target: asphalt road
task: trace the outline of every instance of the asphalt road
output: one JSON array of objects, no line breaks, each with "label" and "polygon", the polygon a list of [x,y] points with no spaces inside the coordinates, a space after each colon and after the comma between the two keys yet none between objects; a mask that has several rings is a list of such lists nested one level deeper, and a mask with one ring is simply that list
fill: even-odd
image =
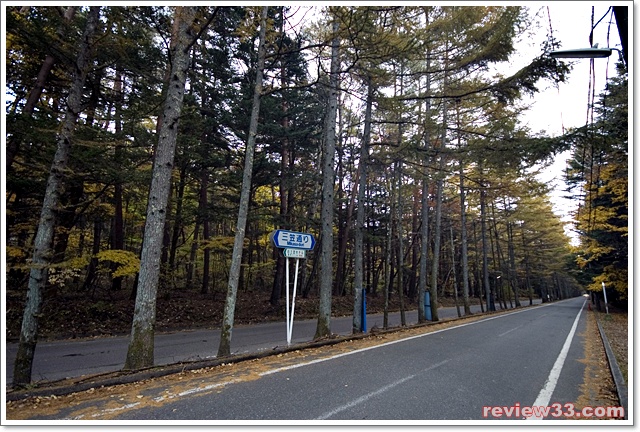
[{"label": "asphalt road", "polygon": [[[545,385],[585,299],[578,298],[538,308],[526,309],[513,314],[348,355],[264,376],[260,379],[227,386],[222,390],[197,397],[185,397],[159,407],[127,411],[118,419],[283,420],[363,420],[482,419],[483,406],[532,406]],[[578,360],[585,356],[579,334],[584,322],[579,322],[550,403],[576,401],[585,367]]]},{"label": "asphalt road", "polygon": [[[37,345],[34,358],[32,381],[41,382],[121,370],[124,366],[129,340],[128,336],[80,340],[42,342]],[[220,336],[220,330],[216,328],[157,334],[155,338],[155,364],[161,365],[212,358],[216,357]],[[253,352],[287,346],[285,322],[268,323],[235,327],[232,336],[232,354]],[[307,342],[314,338],[317,320],[294,320],[292,340],[292,344]],[[352,317],[332,317],[331,326],[333,334],[351,335]],[[11,384],[13,376],[13,366],[17,349],[17,344],[9,342],[6,346],[6,386]],[[367,328],[383,327],[383,314],[372,314],[367,316]],[[455,307],[439,308],[439,317],[443,319],[458,316]],[[406,311],[406,323],[409,325],[417,323],[417,310]],[[389,313],[389,326],[399,326],[401,322],[399,313]],[[472,306],[472,313],[480,312],[480,306]],[[529,299],[523,299],[523,305],[529,305]],[[540,303],[539,299],[533,303]]]},{"label": "asphalt road", "polygon": [[[104,404],[93,402],[89,411],[70,407],[56,414],[58,419],[89,419],[87,413],[96,420],[105,415],[114,420],[195,420],[231,424],[235,421],[249,421],[264,424],[303,420],[315,424],[350,421],[368,422],[374,426],[384,420],[395,422],[429,420],[483,420],[488,407],[523,407],[575,402],[580,393],[580,385],[583,381],[584,365],[580,360],[584,357],[585,297],[573,299],[486,317],[476,321],[429,333],[424,333],[366,348],[328,355],[309,361],[255,372],[251,379],[236,379],[233,374],[214,382],[206,381],[193,388],[162,387],[138,397],[155,401],[151,403],[119,403],[111,397]],[[520,420],[524,417],[503,417],[499,420]]]}]

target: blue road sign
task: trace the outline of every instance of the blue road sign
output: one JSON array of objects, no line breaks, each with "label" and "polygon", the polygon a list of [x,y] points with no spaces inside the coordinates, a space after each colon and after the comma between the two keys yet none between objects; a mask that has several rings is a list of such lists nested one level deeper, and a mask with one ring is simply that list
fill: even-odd
[{"label": "blue road sign", "polygon": [[277,248],[284,248],[308,250],[312,250],[315,245],[315,240],[313,235],[307,233],[295,232],[283,230],[276,230],[273,234],[273,242]]}]

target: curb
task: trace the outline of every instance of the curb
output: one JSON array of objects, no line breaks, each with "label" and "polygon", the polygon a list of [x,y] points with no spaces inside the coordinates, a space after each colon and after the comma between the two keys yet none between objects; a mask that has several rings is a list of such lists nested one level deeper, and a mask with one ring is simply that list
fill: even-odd
[{"label": "curb", "polygon": [[27,389],[18,389],[6,392],[6,401],[16,401],[39,396],[59,396],[88,390],[95,387],[106,387],[130,383],[164,376],[181,372],[258,359],[300,350],[335,345],[342,342],[358,340],[395,332],[457,320],[462,318],[437,321],[402,327],[394,327],[384,330],[375,330],[363,333],[340,336],[334,335],[314,341],[300,343],[282,347],[275,347],[264,351],[227,356],[208,360],[198,360],[151,367],[144,369],[132,371],[123,370],[63,380],[42,383],[38,386]]},{"label": "curb", "polygon": [[287,347],[276,347],[272,349],[254,353],[249,353],[216,358],[211,360],[199,360],[152,367],[133,371],[127,371],[123,370],[65,380],[43,383],[39,386],[24,390],[20,389],[7,392],[6,401],[14,401],[41,396],[59,396],[88,390],[95,387],[106,387],[130,383],[169,375],[186,371],[194,370],[226,364],[258,359],[302,349],[315,348],[335,344],[349,340],[355,340],[371,336],[371,334],[361,335],[351,335],[347,337],[334,337],[306,343],[292,345]]},{"label": "curb", "polygon": [[628,391],[621,371],[605,333],[596,314],[596,320],[601,338],[604,346],[610,370],[615,384],[616,390],[620,403],[624,409],[625,414],[624,419],[628,419]]}]

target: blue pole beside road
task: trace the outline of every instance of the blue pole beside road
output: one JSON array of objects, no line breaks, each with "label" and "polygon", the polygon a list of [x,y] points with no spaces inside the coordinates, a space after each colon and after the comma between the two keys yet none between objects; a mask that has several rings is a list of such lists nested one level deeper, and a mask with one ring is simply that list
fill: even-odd
[{"label": "blue pole beside road", "polygon": [[364,287],[362,290],[362,331],[366,333],[367,329],[366,314],[366,290]]},{"label": "blue pole beside road", "polygon": [[426,320],[431,321],[432,319],[431,306],[430,293],[429,291],[425,291],[424,302],[424,306],[425,316]]}]

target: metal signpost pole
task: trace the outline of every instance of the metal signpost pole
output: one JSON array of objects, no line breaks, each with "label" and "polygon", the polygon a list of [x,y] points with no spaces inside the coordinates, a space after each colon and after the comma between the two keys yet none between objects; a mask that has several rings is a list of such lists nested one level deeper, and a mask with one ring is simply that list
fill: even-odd
[{"label": "metal signpost pole", "polygon": [[289,259],[287,256],[286,261],[286,282],[285,280],[286,288],[286,317],[287,339],[287,344],[289,345],[291,340],[291,336],[289,330],[289,322],[290,318],[289,309]]},{"label": "metal signpost pole", "polygon": [[294,278],[293,293],[291,305],[291,311],[289,327],[288,332],[289,336],[288,340],[288,344],[290,344],[292,335],[293,324],[295,305],[296,294],[298,274],[299,264],[300,259],[296,257],[296,265]]},{"label": "metal signpost pole", "polygon": [[[306,259],[306,250],[312,250],[315,244],[315,239],[312,234],[298,232],[294,232],[283,230],[276,230],[271,233],[270,237],[276,248],[283,249],[283,254],[286,259],[286,273],[285,277],[286,291],[286,315],[287,337],[287,345],[291,344],[295,306],[295,299],[297,291],[297,283],[300,259]],[[289,304],[290,273],[289,258],[296,258],[296,264],[293,288],[293,296]]]}]

